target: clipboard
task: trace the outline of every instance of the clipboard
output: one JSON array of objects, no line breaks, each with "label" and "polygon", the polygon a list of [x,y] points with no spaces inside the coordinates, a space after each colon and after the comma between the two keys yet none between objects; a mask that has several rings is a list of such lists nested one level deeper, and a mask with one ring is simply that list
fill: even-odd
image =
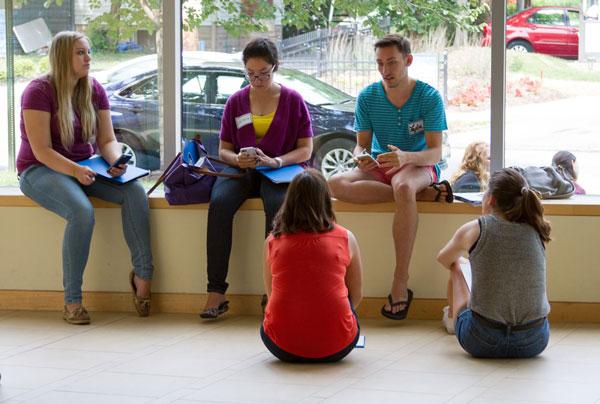
[{"label": "clipboard", "polygon": [[280,184],[281,183],[289,183],[293,180],[295,176],[303,172],[304,171],[304,167],[298,164],[294,164],[275,169],[268,167],[260,166],[255,169],[274,183]]},{"label": "clipboard", "polygon": [[109,174],[107,170],[110,168],[109,164],[100,156],[96,155],[88,159],[76,162],[82,166],[87,166],[93,170],[102,178],[118,184],[124,184],[142,177],[149,175],[150,171],[148,170],[142,169],[132,165],[128,165],[125,173],[118,177],[114,177]]}]

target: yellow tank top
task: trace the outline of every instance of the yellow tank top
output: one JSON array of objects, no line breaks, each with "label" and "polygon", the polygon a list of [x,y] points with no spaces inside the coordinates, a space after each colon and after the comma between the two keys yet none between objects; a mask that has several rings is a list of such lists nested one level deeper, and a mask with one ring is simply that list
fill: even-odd
[{"label": "yellow tank top", "polygon": [[256,135],[257,141],[263,138],[266,134],[274,118],[275,112],[264,116],[252,114],[252,119],[254,128]]}]

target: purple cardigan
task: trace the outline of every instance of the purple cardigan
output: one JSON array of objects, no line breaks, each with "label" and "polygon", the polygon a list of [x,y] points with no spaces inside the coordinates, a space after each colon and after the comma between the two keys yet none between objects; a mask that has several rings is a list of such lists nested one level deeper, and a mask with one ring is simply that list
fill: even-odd
[{"label": "purple cardigan", "polygon": [[265,136],[256,145],[256,137],[254,126],[250,123],[238,128],[236,118],[250,113],[250,100],[249,96],[250,86],[246,86],[229,97],[224,110],[221,125],[220,139],[233,144],[237,153],[240,148],[258,146],[268,157],[276,157],[287,153],[296,148],[297,139],[312,137],[313,135],[309,111],[300,94],[294,90],[281,85],[281,92],[277,109],[272,122]]}]

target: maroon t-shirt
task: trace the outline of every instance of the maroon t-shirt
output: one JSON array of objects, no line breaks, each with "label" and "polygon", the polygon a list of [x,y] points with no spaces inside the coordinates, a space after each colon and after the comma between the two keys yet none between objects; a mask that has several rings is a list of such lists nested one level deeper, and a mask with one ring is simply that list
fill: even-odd
[{"label": "maroon t-shirt", "polygon": [[[93,145],[89,142],[84,142],[82,138],[82,129],[78,113],[76,112],[73,124],[74,130],[74,143],[70,149],[65,149],[61,142],[57,113],[58,107],[55,88],[47,75],[30,82],[24,91],[21,98],[21,120],[20,124],[21,144],[17,158],[17,170],[19,174],[34,164],[42,165],[35,157],[28,139],[23,118],[23,110],[29,109],[47,112],[51,114],[51,123],[50,127],[52,148],[60,154],[74,161],[79,161],[91,157],[94,153]],[[110,107],[107,96],[103,88],[96,80],[92,78],[92,102],[95,110],[108,110]]]}]

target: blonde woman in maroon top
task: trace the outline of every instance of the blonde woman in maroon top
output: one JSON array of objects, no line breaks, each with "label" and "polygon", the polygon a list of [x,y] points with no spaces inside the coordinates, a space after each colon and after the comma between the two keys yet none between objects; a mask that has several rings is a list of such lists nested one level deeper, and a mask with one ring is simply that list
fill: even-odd
[{"label": "blonde woman in maroon top", "polygon": [[355,309],[362,299],[362,269],[358,244],[353,234],[335,222],[331,199],[325,179],[317,170],[309,169],[296,177],[289,186],[284,202],[275,219],[272,233],[265,242],[264,282],[266,291],[269,298],[261,331],[261,336],[267,348],[280,360],[288,362],[334,362],[343,358],[355,347],[360,331]]}]

